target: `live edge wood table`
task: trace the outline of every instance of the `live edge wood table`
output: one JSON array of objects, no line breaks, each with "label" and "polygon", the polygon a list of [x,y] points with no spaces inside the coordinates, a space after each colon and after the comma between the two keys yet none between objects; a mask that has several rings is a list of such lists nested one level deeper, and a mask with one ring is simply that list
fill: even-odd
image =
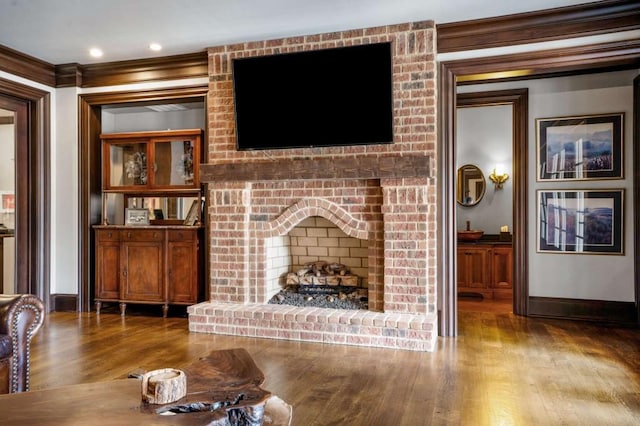
[{"label": "live edge wood table", "polygon": [[0,425],[89,425],[94,423],[109,425],[262,425],[289,425],[291,418],[291,407],[283,401],[260,388],[265,378],[246,350],[242,349],[218,350],[182,369],[187,377],[187,395],[173,404],[154,405],[141,402],[141,381],[133,378],[68,386],[22,393],[0,395]]}]

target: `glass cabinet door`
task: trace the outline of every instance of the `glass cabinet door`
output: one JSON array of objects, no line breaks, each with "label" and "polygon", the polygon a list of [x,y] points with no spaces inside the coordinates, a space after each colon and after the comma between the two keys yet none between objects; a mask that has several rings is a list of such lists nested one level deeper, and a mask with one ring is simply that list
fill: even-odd
[{"label": "glass cabinet door", "polygon": [[109,170],[110,179],[108,183],[111,188],[121,187],[142,186],[148,186],[147,153],[147,143],[143,142],[138,143],[134,142],[132,143],[108,144],[109,150],[108,154],[110,159]]},{"label": "glass cabinet door", "polygon": [[131,193],[170,192],[192,190],[196,193],[200,191],[199,181],[198,177],[201,145],[201,131],[196,129],[180,131],[137,132],[101,135],[103,146],[103,190]]},{"label": "glass cabinet door", "polygon": [[153,185],[158,187],[179,186],[190,186],[194,184],[194,140],[184,140],[161,141],[155,141],[154,146],[154,180]]}]

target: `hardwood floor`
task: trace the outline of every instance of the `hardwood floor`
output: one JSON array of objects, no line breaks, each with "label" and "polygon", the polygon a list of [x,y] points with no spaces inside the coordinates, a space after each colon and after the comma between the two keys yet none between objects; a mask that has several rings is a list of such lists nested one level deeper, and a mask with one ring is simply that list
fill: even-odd
[{"label": "hardwood floor", "polygon": [[551,425],[640,425],[640,330],[604,328],[588,323],[521,318],[509,313],[478,312],[461,310],[459,314],[460,334],[459,338],[439,338],[436,352],[430,353],[188,333],[186,318],[130,315],[123,319],[116,313],[89,314],[51,313],[32,344],[32,389],[123,378],[134,369],[178,368],[214,349],[244,347],[267,377],[263,387],[293,406],[293,425]]},{"label": "hardwood floor", "polygon": [[478,300],[459,298],[458,301],[458,311],[484,312],[498,314],[510,313],[513,312],[513,302],[508,300],[499,300],[495,301],[491,300]]}]

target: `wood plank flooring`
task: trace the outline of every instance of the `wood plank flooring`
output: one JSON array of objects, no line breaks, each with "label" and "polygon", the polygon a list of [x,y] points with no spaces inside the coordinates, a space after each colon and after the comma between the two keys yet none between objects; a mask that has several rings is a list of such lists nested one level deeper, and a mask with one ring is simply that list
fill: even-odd
[{"label": "wood plank flooring", "polygon": [[478,309],[461,310],[459,314],[460,337],[439,339],[436,352],[428,353],[189,333],[187,319],[183,317],[162,318],[159,312],[148,316],[136,315],[134,310],[123,319],[116,313],[89,314],[51,313],[32,345],[32,389],[123,378],[134,369],[178,368],[215,349],[244,347],[267,377],[263,387],[293,406],[293,425],[585,425],[640,425],[640,331],[633,329],[603,328],[589,323],[521,318],[508,312],[482,312]]}]

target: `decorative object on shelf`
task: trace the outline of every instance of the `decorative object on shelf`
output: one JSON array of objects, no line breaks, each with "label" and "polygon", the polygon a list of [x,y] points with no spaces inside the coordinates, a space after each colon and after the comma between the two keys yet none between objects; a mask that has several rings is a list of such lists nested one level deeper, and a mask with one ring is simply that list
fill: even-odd
[{"label": "decorative object on shelf", "polygon": [[472,230],[470,227],[470,221],[466,221],[466,230],[457,232],[457,236],[458,240],[463,241],[475,241],[480,239],[484,235],[484,231],[480,230]]},{"label": "decorative object on shelf", "polygon": [[610,113],[612,114],[536,119],[536,129],[538,160],[537,181],[552,180],[583,180],[606,179],[621,179],[623,175],[623,135],[624,113]]},{"label": "decorative object on shelf", "polygon": [[489,178],[494,184],[496,189],[502,189],[504,183],[508,180],[509,176],[506,172],[501,165],[497,165],[489,176]]},{"label": "decorative object on shelf", "polygon": [[125,208],[125,224],[128,225],[138,226],[141,225],[149,225],[149,209]]},{"label": "decorative object on shelf", "polygon": [[623,240],[624,189],[615,189],[613,190],[561,190],[557,191],[537,190],[538,210],[538,252],[601,254],[623,254],[624,245]]},{"label": "decorative object on shelf", "polygon": [[198,199],[194,200],[193,200],[188,213],[184,221],[184,225],[186,225],[190,226],[199,224],[200,220],[199,201]]},{"label": "decorative object on shelf", "polygon": [[134,184],[139,185],[147,185],[147,167],[146,154],[143,152],[134,152],[125,163],[125,171],[128,178],[134,180]]},{"label": "decorative object on shelf", "polygon": [[500,242],[511,242],[512,240],[512,236],[507,225],[503,225],[505,226],[501,226],[500,230],[499,239]]},{"label": "decorative object on shelf", "polygon": [[193,161],[193,147],[190,141],[183,141],[183,153],[181,157],[181,161],[178,163],[178,169],[185,184],[192,184],[194,176]]}]

